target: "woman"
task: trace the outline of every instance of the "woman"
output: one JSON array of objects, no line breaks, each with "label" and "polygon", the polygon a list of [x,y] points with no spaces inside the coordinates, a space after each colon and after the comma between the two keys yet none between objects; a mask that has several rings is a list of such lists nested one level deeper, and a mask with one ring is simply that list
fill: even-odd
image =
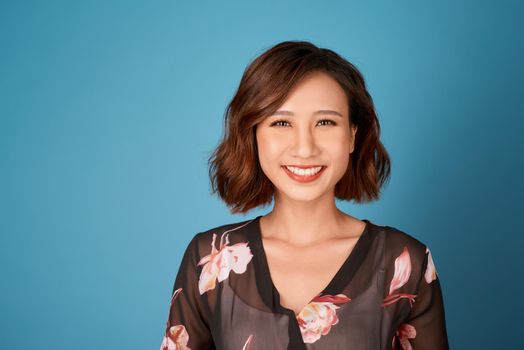
[{"label": "woman", "polygon": [[224,139],[210,157],[210,176],[213,189],[235,213],[245,213],[254,208],[275,202],[272,211],[267,215],[210,229],[196,234],[186,248],[174,285],[169,313],[161,349],[444,349],[448,349],[443,300],[439,279],[428,247],[410,235],[390,226],[383,226],[345,214],[336,207],[335,198],[360,202],[377,199],[381,188],[390,175],[390,159],[379,139],[380,128],[371,97],[367,91],[363,77],[353,65],[332,51],[303,41],[287,41],[274,46],[253,61],[244,72],[239,88],[227,109]]}]

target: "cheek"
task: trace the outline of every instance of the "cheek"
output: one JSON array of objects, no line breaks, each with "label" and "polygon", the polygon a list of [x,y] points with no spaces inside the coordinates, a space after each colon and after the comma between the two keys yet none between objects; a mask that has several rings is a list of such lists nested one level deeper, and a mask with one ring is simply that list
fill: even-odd
[{"label": "cheek", "polygon": [[345,155],[349,155],[350,151],[350,144],[349,135],[331,135],[333,137],[325,138],[323,143],[324,149],[330,153],[333,156],[337,158],[346,156]]},{"label": "cheek", "polygon": [[257,137],[257,145],[258,149],[259,157],[264,158],[272,159],[280,154],[285,147],[284,144],[284,139],[282,138],[267,137],[262,134]]},{"label": "cheek", "polygon": [[265,137],[261,135],[257,138],[258,156],[260,165],[265,174],[267,175],[272,172],[275,165],[280,159],[278,150],[279,148],[278,143],[273,139]]}]

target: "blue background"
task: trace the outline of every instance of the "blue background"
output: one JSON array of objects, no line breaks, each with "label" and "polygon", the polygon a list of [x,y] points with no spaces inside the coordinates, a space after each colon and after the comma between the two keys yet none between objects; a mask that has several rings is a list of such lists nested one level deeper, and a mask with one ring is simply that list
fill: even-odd
[{"label": "blue background", "polygon": [[224,109],[234,94],[246,64],[269,47],[283,40],[307,40],[340,53],[362,70],[376,105],[382,129],[382,140],[392,159],[392,177],[379,201],[363,205],[339,201],[340,208],[351,215],[401,229],[430,246],[443,289],[450,343],[453,349],[519,348],[523,308],[522,255],[522,209],[523,53],[522,6],[515,1],[350,2],[289,1],[285,2],[95,1],[19,1],[0,4],[0,152],[1,170],[0,219],[1,312],[0,336],[2,349],[159,349],[174,281],[184,248],[195,233],[223,224],[245,220],[267,212],[269,207],[234,216],[217,197],[211,197],[206,160],[221,138]]}]

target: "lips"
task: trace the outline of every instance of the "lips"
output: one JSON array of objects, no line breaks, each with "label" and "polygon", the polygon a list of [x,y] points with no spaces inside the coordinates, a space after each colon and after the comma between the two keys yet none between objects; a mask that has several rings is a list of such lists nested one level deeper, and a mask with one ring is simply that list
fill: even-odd
[{"label": "lips", "polygon": [[[318,173],[311,175],[299,175],[292,172],[285,166],[282,166],[283,169],[290,178],[298,182],[303,183],[308,183],[313,181],[319,178],[326,168],[326,166],[323,166],[319,165],[315,167],[322,167],[322,168]],[[314,167],[316,166],[302,166],[288,165],[295,167],[305,169]]]}]

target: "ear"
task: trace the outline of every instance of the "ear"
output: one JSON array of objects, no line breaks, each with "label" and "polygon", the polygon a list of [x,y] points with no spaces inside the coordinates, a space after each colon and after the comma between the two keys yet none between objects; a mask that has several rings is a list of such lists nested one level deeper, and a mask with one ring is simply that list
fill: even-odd
[{"label": "ear", "polygon": [[351,135],[350,148],[350,154],[353,153],[355,144],[356,134],[358,128],[356,125],[352,125],[350,128]]}]

